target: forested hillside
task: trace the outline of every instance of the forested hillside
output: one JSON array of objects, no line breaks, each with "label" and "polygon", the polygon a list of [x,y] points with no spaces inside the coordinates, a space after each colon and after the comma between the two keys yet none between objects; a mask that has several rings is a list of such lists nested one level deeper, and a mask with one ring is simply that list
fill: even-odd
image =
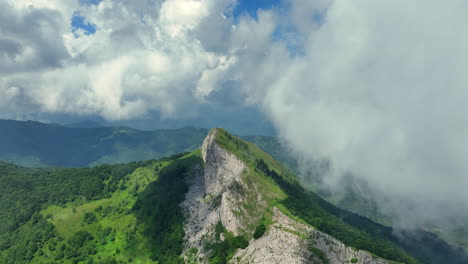
[{"label": "forested hillside", "polygon": [[196,153],[189,155],[181,154],[158,160],[115,165],[104,165],[93,168],[74,169],[40,170],[25,169],[11,164],[0,163],[0,263],[126,263],[134,261],[138,263],[149,263],[180,255],[182,248],[183,231],[180,227],[183,220],[178,203],[183,199],[186,186],[185,179],[188,170],[201,161]]}]

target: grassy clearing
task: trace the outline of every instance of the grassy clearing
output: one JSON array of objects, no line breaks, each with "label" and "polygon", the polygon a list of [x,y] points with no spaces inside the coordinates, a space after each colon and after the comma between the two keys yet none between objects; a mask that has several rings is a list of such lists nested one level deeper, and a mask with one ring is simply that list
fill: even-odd
[{"label": "grassy clearing", "polygon": [[[158,263],[154,256],[154,239],[148,232],[153,222],[141,219],[152,219],[146,212],[158,213],[158,208],[149,208],[155,205],[148,197],[162,197],[162,190],[155,191],[152,186],[158,186],[159,174],[164,172],[165,177],[172,177],[171,171],[175,168],[185,168],[193,165],[195,160],[199,160],[199,150],[173,160],[167,158],[157,161],[153,161],[136,169],[130,174],[121,179],[115,192],[111,193],[108,198],[89,201],[78,199],[60,206],[52,205],[41,211],[41,215],[54,226],[57,236],[46,242],[43,248],[39,250],[34,259],[33,263]],[[86,240],[77,249],[72,247],[71,243],[80,231],[89,234],[90,239]],[[85,258],[72,257],[85,250],[89,250]],[[177,169],[174,173],[181,171]]]},{"label": "grassy clearing", "polygon": [[95,212],[97,208],[109,208],[115,211],[121,211],[130,210],[136,201],[136,194],[142,191],[149,183],[157,181],[157,177],[156,168],[163,168],[170,162],[156,162],[149,166],[137,168],[133,173],[127,176],[127,180],[120,185],[125,187],[118,190],[109,198],[87,202],[77,206],[75,202],[68,203],[65,207],[53,205],[42,211],[41,214],[48,219],[55,227],[58,233],[64,238],[68,238],[77,231],[93,229],[97,225],[101,223],[112,222],[112,218],[119,218],[122,214],[118,213],[115,215],[100,217],[96,223],[85,225],[83,219],[85,214]]}]

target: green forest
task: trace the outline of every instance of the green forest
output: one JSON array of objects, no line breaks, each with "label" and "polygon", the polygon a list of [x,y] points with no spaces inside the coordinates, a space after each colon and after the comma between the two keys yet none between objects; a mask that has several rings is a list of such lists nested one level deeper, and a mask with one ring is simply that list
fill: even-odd
[{"label": "green forest", "polygon": [[164,159],[115,165],[103,165],[92,168],[72,169],[27,169],[6,163],[0,163],[0,223],[0,263],[150,263],[179,263],[178,258],[182,251],[183,234],[182,225],[183,218],[178,204],[183,198],[187,187],[184,178],[188,175],[187,171],[196,164],[201,163],[198,153],[174,155]]}]

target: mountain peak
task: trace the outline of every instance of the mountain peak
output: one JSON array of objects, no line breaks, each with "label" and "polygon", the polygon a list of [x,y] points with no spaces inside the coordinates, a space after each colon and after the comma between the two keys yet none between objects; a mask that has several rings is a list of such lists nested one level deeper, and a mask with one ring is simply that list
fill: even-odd
[{"label": "mountain peak", "polygon": [[[212,128],[202,144],[201,153],[205,165],[203,172],[196,174],[189,184],[189,190],[182,205],[188,220],[184,227],[187,243],[186,250],[195,247],[199,253],[197,258],[204,259],[208,256],[216,254],[205,249],[228,246],[239,241],[245,241],[244,246],[236,246],[231,253],[231,263],[331,263],[335,264],[352,262],[354,259],[360,263],[373,264],[388,264],[386,260],[375,258],[366,252],[348,247],[337,239],[320,231],[308,223],[294,216],[287,208],[285,201],[298,198],[305,191],[293,177],[274,159],[253,144],[240,139],[221,128]],[[311,193],[307,201],[294,201],[305,205],[301,210],[313,210],[314,214],[323,215],[329,214]],[[332,221],[339,221],[329,215]]]},{"label": "mountain peak", "polygon": [[227,133],[226,131],[220,128],[212,128],[209,132],[202,145],[202,157],[205,163],[205,170],[204,177],[206,190],[208,194],[215,196],[219,194],[235,181],[240,181],[243,171],[248,167],[235,155],[226,149],[221,147],[218,143],[219,139],[223,136],[223,133]]},{"label": "mountain peak", "polygon": [[207,153],[212,147],[213,149],[213,144],[215,144],[215,140],[217,132],[220,129],[215,127],[216,128],[212,128],[208,133],[203,142],[201,150],[202,150],[202,157],[204,161],[205,163],[207,158]]}]

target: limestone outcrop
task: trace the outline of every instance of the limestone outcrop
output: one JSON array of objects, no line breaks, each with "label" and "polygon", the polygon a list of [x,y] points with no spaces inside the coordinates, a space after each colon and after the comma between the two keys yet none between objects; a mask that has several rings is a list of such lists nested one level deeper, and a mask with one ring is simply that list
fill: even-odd
[{"label": "limestone outcrop", "polygon": [[[374,257],[370,254],[366,252],[350,248],[334,238],[314,228],[296,221],[288,217],[277,208],[273,207],[273,223],[266,234],[260,238],[251,242],[247,248],[238,251],[230,263],[239,263],[260,264],[273,263],[304,264],[326,263],[333,264],[351,263],[368,264],[391,264],[388,261]],[[317,252],[322,252],[328,262],[321,258]]]},{"label": "limestone outcrop", "polygon": [[[245,196],[246,191],[256,188],[255,184],[247,186],[243,179],[250,168],[235,155],[222,147],[216,142],[217,129],[212,129],[205,139],[201,148],[201,152],[205,167],[195,171],[189,181],[189,188],[185,200],[181,205],[185,213],[186,221],[184,226],[186,243],[184,255],[187,261],[187,253],[193,248],[197,248],[196,258],[198,263],[207,263],[209,252],[205,252],[205,245],[215,240],[215,227],[220,221],[224,228],[235,235],[253,231],[246,228],[258,222],[261,216],[266,209],[266,203],[259,193],[252,192],[256,195]],[[272,223],[265,234],[257,240],[252,239],[247,248],[238,250],[229,263],[261,264],[282,263],[292,264],[307,263],[327,263],[334,264],[349,263],[372,264],[390,264],[385,260],[374,257],[369,253],[350,248],[334,238],[312,227],[297,221],[287,216],[277,208],[272,207]],[[241,207],[247,202],[255,204],[258,208],[258,213],[248,214]]]}]

